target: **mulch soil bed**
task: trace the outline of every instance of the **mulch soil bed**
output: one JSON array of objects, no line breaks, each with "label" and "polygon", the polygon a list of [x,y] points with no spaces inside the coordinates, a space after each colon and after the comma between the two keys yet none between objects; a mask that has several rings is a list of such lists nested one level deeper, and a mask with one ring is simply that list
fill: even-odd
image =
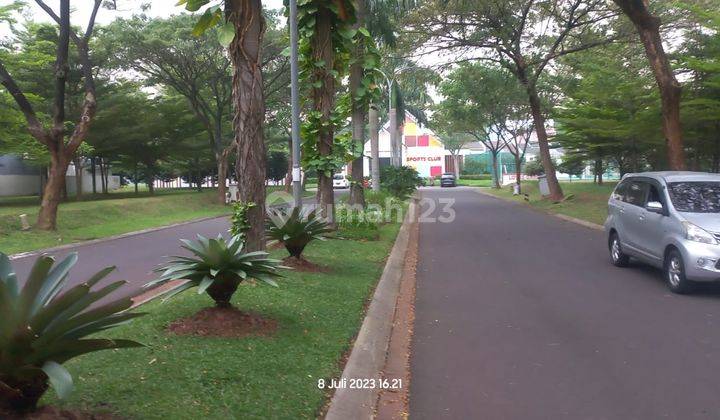
[{"label": "mulch soil bed", "polygon": [[242,311],[234,307],[225,308],[215,307],[209,307],[201,310],[192,316],[179,319],[171,323],[167,328],[169,332],[179,335],[185,335],[238,338],[253,335],[273,335],[279,326],[276,320],[265,318],[257,314]]}]

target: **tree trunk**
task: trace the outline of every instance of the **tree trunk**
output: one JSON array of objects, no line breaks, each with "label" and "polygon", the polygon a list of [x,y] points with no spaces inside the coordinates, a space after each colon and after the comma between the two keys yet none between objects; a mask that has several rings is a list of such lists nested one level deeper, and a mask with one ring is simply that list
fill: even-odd
[{"label": "tree trunk", "polygon": [[[334,45],[332,39],[332,22],[334,18],[332,12],[323,6],[317,13],[314,35],[312,39],[312,49],[313,61],[325,63],[324,67],[315,69],[314,80],[320,82],[320,86],[312,88],[313,104],[314,110],[321,113],[322,121],[329,122],[331,118],[335,105],[336,83],[335,78],[329,71],[335,67]],[[321,214],[332,227],[335,223],[334,194],[332,182],[332,173],[327,173],[322,170],[318,170],[318,202]],[[318,152],[321,157],[331,156],[333,151],[334,131],[330,125],[318,131]]]},{"label": "tree trunk", "polygon": [[[355,57],[359,59],[350,67],[349,85],[352,101],[352,112],[351,116],[352,126],[352,139],[355,146],[355,152],[360,151],[360,156],[353,161],[350,166],[351,172],[351,187],[349,200],[349,204],[354,205],[366,206],[363,183],[364,179],[363,157],[364,139],[366,123],[365,121],[368,113],[367,104],[362,98],[357,98],[354,94],[362,85],[362,81],[364,74],[363,63],[359,58],[364,56],[366,52],[366,46],[364,42],[358,42],[355,51]],[[356,18],[355,29],[358,29],[364,25],[365,21],[365,4],[364,0],[356,0]]]},{"label": "tree trunk", "polygon": [[42,230],[55,230],[57,225],[57,212],[65,182],[65,177],[69,164],[59,151],[52,151],[50,158],[50,166],[48,172],[48,179],[43,192],[40,210],[38,216],[36,227]]},{"label": "tree trunk", "polygon": [[284,181],[284,191],[288,193],[292,193],[292,174],[293,166],[292,151],[293,149],[292,138],[291,135],[288,139],[288,150],[290,151],[289,156],[286,175]]},{"label": "tree trunk", "polygon": [[518,193],[522,193],[521,180],[521,169],[522,161],[519,155],[519,154],[515,156],[515,165],[516,183],[518,187]]},{"label": "tree trunk", "polygon": [[379,149],[379,115],[377,107],[374,105],[370,105],[369,114],[369,124],[370,138],[371,156],[370,165],[372,189],[375,191],[380,191],[380,172]]},{"label": "tree trunk", "polygon": [[494,186],[496,189],[500,189],[501,187],[498,172],[497,163],[497,159],[499,151],[497,150],[493,150],[491,151],[492,161],[492,173],[494,182]]},{"label": "tree trunk", "polygon": [[603,185],[603,172],[604,168],[603,167],[603,163],[602,159],[596,159],[595,164],[595,170],[597,177],[597,184],[599,185]]},{"label": "tree trunk", "polygon": [[74,157],[73,161],[75,176],[75,184],[76,190],[75,195],[77,201],[81,201],[83,193],[82,182],[82,174],[81,157]]},{"label": "tree trunk", "polygon": [[542,107],[535,83],[530,83],[524,68],[520,67],[518,70],[518,76],[521,83],[525,88],[527,93],[535,130],[537,135],[541,161],[544,169],[550,192],[550,199],[554,201],[561,201],[564,197],[561,187],[557,179],[555,168],[551,158],[547,132],[545,126],[545,118],[542,112]]},{"label": "tree trunk", "polygon": [[233,120],[234,140],[237,148],[236,173],[238,184],[239,200],[243,203],[252,203],[256,204],[246,213],[250,227],[246,233],[246,250],[251,251],[264,250],[266,246],[265,239],[265,207],[266,149],[263,128],[265,112],[261,66],[262,62],[261,47],[265,29],[265,22],[261,0],[227,0],[225,4],[225,16],[234,26],[236,35],[229,47],[229,53],[233,66],[233,100],[235,115]]},{"label": "tree trunk", "polygon": [[667,149],[668,163],[671,170],[686,170],[685,154],[680,117],[681,86],[675,77],[668,59],[663,47],[660,32],[661,19],[652,15],[648,9],[647,1],[631,0],[614,0],[636,27],[660,91],[662,108],[663,130],[665,137]]},{"label": "tree trunk", "polygon": [[90,160],[91,165],[92,185],[93,194],[97,194],[96,181],[96,159],[97,158],[93,157]]},{"label": "tree trunk", "polygon": [[134,185],[134,191],[137,196],[138,192],[138,165],[139,164],[135,163],[134,168],[134,173],[133,177]]},{"label": "tree trunk", "polygon": [[148,174],[147,172],[146,180],[148,187],[149,193],[150,195],[154,195],[155,191],[154,181],[155,181],[154,173],[148,169]]},{"label": "tree trunk", "polygon": [[399,155],[399,151],[397,147],[397,117],[395,108],[390,108],[388,113],[389,123],[390,144],[391,150],[391,162],[392,166],[399,167],[400,165]]},{"label": "tree trunk", "polygon": [[456,180],[460,180],[460,174],[459,155],[457,151],[456,153],[452,153],[453,161],[453,167]]},{"label": "tree trunk", "polygon": [[227,185],[226,187],[227,171],[227,161],[225,157],[223,157],[222,153],[218,154],[216,152],[217,174],[218,181],[217,188],[217,195],[216,199],[218,204],[226,204]]}]

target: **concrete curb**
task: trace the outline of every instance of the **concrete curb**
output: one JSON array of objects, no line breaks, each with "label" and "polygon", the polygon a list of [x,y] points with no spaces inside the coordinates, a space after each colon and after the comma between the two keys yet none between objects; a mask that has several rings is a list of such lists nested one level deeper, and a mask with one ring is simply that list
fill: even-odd
[{"label": "concrete curb", "polygon": [[191,220],[168,225],[150,228],[137,231],[129,232],[112,236],[85,241],[70,243],[54,247],[14,254],[10,255],[9,258],[11,260],[44,254],[57,252],[76,247],[91,245],[128,237],[136,236],[144,234],[194,223],[221,218],[230,216],[229,215],[214,216],[210,216]]},{"label": "concrete curb", "polygon": [[380,392],[380,388],[349,388],[349,381],[355,379],[381,380],[393,326],[396,303],[405,262],[411,223],[417,216],[417,201],[413,199],[408,208],[408,212],[404,220],[382,274],[344,370],[340,378],[347,381],[346,386],[336,389],[329,406],[325,419],[330,420],[361,419],[373,418],[376,403]]},{"label": "concrete curb", "polygon": [[563,220],[578,224],[591,229],[603,231],[604,227],[601,225],[591,222],[576,218],[562,214],[555,214],[553,215]]},{"label": "concrete curb", "polygon": [[[604,227],[598,224],[584,220],[558,213],[549,213],[549,212],[527,206],[528,207],[534,210],[536,210],[549,215],[554,216],[565,221],[571,222],[594,230],[598,230],[603,231]],[[483,191],[479,188],[472,189],[479,194],[483,195],[508,202],[518,204],[522,204],[522,203],[489,193]]]}]

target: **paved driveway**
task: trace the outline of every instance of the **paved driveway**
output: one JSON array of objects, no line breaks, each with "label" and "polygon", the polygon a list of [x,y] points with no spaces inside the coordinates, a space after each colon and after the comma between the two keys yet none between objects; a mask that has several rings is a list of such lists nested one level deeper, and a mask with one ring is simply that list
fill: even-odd
[{"label": "paved driveway", "polygon": [[637,267],[622,269],[609,265],[604,234],[549,216],[523,206],[480,195],[465,188],[424,190],[424,195],[431,198],[454,197],[457,220],[448,224],[421,224],[417,286],[416,319],[411,364],[411,419],[661,419],[720,418],[720,292],[717,287],[705,287],[700,293],[686,297],[670,294],[655,269]]},{"label": "paved driveway", "polygon": [[[82,283],[94,274],[105,267],[114,265],[118,268],[106,278],[101,284],[119,280],[129,281],[122,293],[118,291],[116,296],[133,294],[141,289],[143,285],[157,276],[152,270],[167,261],[167,256],[186,252],[180,248],[180,239],[194,239],[198,234],[208,237],[215,237],[220,233],[226,234],[229,228],[229,217],[221,217],[213,219],[200,221],[137,235],[116,239],[95,244],[79,245],[52,254],[58,261],[70,252],[77,251],[79,255],[79,261],[71,272],[67,287]],[[37,256],[32,255],[14,260],[13,265],[20,280],[24,281]],[[314,203],[314,198],[305,199],[306,204]],[[348,192],[336,191],[336,198]]]}]

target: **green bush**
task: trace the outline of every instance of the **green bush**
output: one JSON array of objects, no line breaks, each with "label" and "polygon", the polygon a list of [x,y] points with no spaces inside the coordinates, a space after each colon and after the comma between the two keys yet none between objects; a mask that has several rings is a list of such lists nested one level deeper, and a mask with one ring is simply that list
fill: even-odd
[{"label": "green bush", "polygon": [[397,167],[391,166],[382,167],[380,182],[381,188],[387,191],[394,196],[398,198],[404,199],[410,196],[418,187],[423,185],[423,181],[414,168],[406,166]]},{"label": "green bush", "polygon": [[125,281],[114,282],[98,290],[90,290],[115,268],[105,268],[86,281],[62,293],[70,271],[77,261],[77,253],[72,253],[54,267],[55,258],[43,255],[37,259],[23,287],[19,288],[17,277],[7,256],[0,252],[0,418],[7,412],[18,413],[36,408],[39,400],[51,384],[60,398],[66,398],[73,389],[72,376],[61,364],[80,355],[101,350],[143,346],[131,340],[117,340],[87,337],[127,322],[144,314],[126,312],[133,304],[132,299],[127,297],[99,305],[94,305],[99,301],[124,285]]},{"label": "green bush", "polygon": [[296,207],[289,211],[280,209],[273,210],[267,220],[266,229],[269,238],[281,242],[292,257],[300,258],[304,249],[311,241],[316,239],[323,240],[323,235],[331,231],[327,223],[323,220],[317,218],[315,211],[307,212],[303,212],[301,207]]},{"label": "green bush", "polygon": [[228,242],[221,235],[214,239],[208,239],[198,235],[198,240],[194,241],[186,240],[181,240],[183,248],[191,252],[194,257],[176,256],[164,266],[154,271],[163,273],[159,278],[147,284],[146,287],[156,286],[175,280],[189,280],[175,286],[166,292],[166,299],[193,287],[198,287],[198,294],[205,292],[213,299],[218,307],[231,307],[230,300],[241,282],[247,279],[252,278],[263,281],[273,286],[278,286],[272,279],[279,276],[278,269],[279,261],[267,258],[268,254],[261,251],[244,253],[244,239],[242,235],[233,236]]}]

